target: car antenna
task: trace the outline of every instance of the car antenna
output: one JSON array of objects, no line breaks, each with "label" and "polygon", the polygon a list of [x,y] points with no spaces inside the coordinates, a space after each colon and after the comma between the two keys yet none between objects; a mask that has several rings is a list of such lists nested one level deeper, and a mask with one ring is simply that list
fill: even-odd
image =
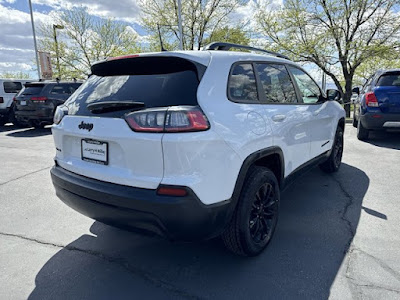
[{"label": "car antenna", "polygon": [[162,53],[164,51],[168,51],[163,47],[163,43],[160,29],[160,24],[157,24],[158,33],[160,42],[161,49]]}]

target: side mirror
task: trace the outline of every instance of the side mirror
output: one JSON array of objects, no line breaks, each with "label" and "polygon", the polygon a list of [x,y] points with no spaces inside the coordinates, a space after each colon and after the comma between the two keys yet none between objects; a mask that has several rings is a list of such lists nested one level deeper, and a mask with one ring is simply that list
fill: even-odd
[{"label": "side mirror", "polygon": [[326,92],[328,100],[332,101],[336,101],[340,102],[341,98],[342,98],[341,95],[340,91],[339,91],[335,89],[328,89]]},{"label": "side mirror", "polygon": [[352,89],[352,93],[354,93],[358,95],[360,94],[360,90],[359,87],[356,87]]}]

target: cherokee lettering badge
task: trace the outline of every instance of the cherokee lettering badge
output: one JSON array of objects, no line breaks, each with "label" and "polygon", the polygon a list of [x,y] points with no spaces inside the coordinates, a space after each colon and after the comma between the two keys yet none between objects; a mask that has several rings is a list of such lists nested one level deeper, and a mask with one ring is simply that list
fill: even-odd
[{"label": "cherokee lettering badge", "polygon": [[83,121],[79,124],[78,128],[81,129],[88,130],[90,132],[93,128],[94,125],[91,123],[84,123]]}]

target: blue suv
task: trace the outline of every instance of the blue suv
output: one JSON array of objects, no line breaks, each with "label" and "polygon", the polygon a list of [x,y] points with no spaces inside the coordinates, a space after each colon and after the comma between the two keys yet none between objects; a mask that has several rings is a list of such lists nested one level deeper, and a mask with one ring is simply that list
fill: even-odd
[{"label": "blue suv", "polygon": [[353,89],[353,92],[359,95],[355,103],[353,119],[353,126],[357,128],[357,136],[359,140],[367,140],[371,130],[400,130],[400,69],[395,69],[391,70],[382,70],[378,71],[369,78],[364,85],[361,90],[358,87]]}]

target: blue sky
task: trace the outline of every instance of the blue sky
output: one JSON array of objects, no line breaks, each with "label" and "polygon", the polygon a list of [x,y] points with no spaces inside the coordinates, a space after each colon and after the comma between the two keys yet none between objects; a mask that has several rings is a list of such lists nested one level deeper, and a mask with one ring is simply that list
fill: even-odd
[{"label": "blue sky", "polygon": [[[35,59],[32,32],[29,11],[28,0],[0,0],[0,73],[9,71],[13,72],[17,72],[21,71],[30,74],[32,78],[36,78],[38,74],[34,71],[35,67]],[[147,34],[139,24],[140,20],[140,9],[137,4],[137,0],[120,0],[116,1],[104,0],[32,0],[36,29],[42,24],[50,26],[53,24],[52,17],[59,11],[65,9],[70,9],[77,6],[82,6],[87,7],[89,13],[96,18],[113,18],[133,28],[139,36],[143,37]],[[248,31],[252,29],[254,24],[255,1],[268,3],[266,2],[270,0],[248,0],[245,5],[236,10],[232,15],[233,22],[239,20],[249,25]],[[307,70],[318,80],[322,73],[314,67],[308,65]],[[274,5],[280,6],[282,0],[273,0]]]},{"label": "blue sky", "polygon": [[[34,77],[36,73],[33,70],[35,63],[33,40],[30,20],[28,0],[0,0],[0,73],[9,71],[16,72],[20,71],[29,73]],[[101,0],[83,0],[79,1],[69,0],[32,0],[36,29],[43,23],[51,27],[52,21],[52,17],[59,11],[63,9],[70,9],[76,6],[84,6],[88,8],[88,12],[95,17],[102,18],[112,17],[132,28],[141,36],[145,35],[146,33],[139,24],[139,7],[134,0],[121,0],[117,1]]]}]

